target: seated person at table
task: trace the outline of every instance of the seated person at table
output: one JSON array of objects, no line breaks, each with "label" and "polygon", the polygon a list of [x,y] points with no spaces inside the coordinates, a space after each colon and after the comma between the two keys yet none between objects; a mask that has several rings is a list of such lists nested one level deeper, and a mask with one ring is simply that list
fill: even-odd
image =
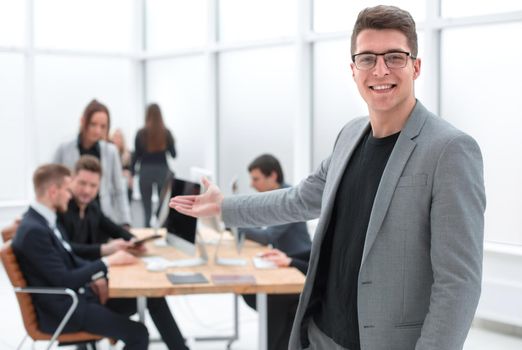
[{"label": "seated person at table", "polygon": [[[307,268],[311,246],[311,241],[305,222],[292,223],[261,228],[239,228],[239,233],[249,239],[265,245],[270,245],[278,250],[271,251],[276,253],[269,255],[270,259],[280,259],[286,263],[291,255],[297,259],[290,259],[297,264],[301,260],[301,267],[295,266],[305,273]],[[269,295],[267,299],[268,321],[268,350],[287,349],[292,325],[299,300],[299,294],[285,294],[281,295]],[[259,193],[289,187],[284,181],[282,168],[278,160],[273,155],[265,154],[258,157],[249,165],[248,170],[250,174],[251,184]],[[245,302],[255,309],[256,301],[255,295],[243,295]],[[303,257],[299,260],[296,256]]]},{"label": "seated person at table", "polygon": [[[269,350],[284,350],[288,349],[289,339],[295,315],[299,301],[299,294],[275,294],[267,296],[267,313],[268,337],[267,341]],[[305,275],[307,271],[310,255],[310,250],[304,251],[300,253],[290,256],[277,249],[272,249],[261,256],[262,258],[273,262],[279,267],[294,267],[300,270]],[[256,309],[256,295],[244,295],[244,300],[251,308]]]},{"label": "seated person at table", "polygon": [[[56,164],[47,164],[39,167],[35,172],[33,178],[36,200],[24,215],[13,241],[12,246],[23,274],[31,287],[51,287],[70,288],[78,294],[78,306],[63,331],[68,332],[85,331],[124,341],[127,350],[144,350],[148,348],[148,332],[143,324],[127,319],[135,311],[124,308],[122,304],[129,304],[127,300],[117,299],[106,300],[107,285],[105,277],[108,266],[130,264],[136,261],[135,257],[124,251],[119,251],[103,258],[92,261],[83,260],[73,252],[61,226],[56,221],[56,211],[66,211],[69,198],[70,172],[66,167]],[[34,294],[32,297],[41,330],[52,334],[71,305],[71,298],[67,295]]]},{"label": "seated person at table", "polygon": [[[290,255],[300,253],[311,249],[311,240],[305,222],[297,222],[287,224],[271,226],[263,228],[239,228],[238,231],[248,239],[255,241],[264,245],[269,245]],[[268,154],[264,154],[256,158],[248,167],[251,180],[251,186],[259,192],[265,192],[290,187],[284,181],[284,175],[279,161],[273,156]]]},{"label": "seated person at table", "polygon": [[[71,185],[72,197],[68,204],[68,208],[66,212],[58,214],[58,219],[64,228],[75,253],[85,259],[93,260],[112,253],[118,250],[133,248],[134,235],[104,215],[96,199],[99,189],[102,170],[100,161],[93,156],[83,155],[76,163]],[[141,246],[136,250],[143,251],[145,247]]]},{"label": "seated person at table", "polygon": [[[60,214],[60,222],[64,227],[71,241],[73,251],[87,259],[95,259],[112,251],[122,250],[143,251],[144,248],[132,248],[133,235],[113,222],[103,214],[95,200],[99,186],[102,171],[100,163],[95,157],[85,155],[78,160],[75,166],[75,173],[72,180],[71,189],[72,198],[69,202],[67,211]],[[176,322],[171,313],[165,298],[148,298],[147,302],[150,315],[167,347],[172,350],[187,349]],[[110,237],[122,237],[107,243]],[[134,312],[136,308],[134,299],[129,299],[134,306]]]}]

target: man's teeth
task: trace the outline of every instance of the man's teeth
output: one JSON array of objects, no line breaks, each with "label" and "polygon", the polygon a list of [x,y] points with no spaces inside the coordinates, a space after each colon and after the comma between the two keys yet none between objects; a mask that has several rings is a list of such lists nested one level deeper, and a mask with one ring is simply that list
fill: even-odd
[{"label": "man's teeth", "polygon": [[372,87],[373,90],[382,90],[389,89],[393,87],[393,85],[377,85]]}]

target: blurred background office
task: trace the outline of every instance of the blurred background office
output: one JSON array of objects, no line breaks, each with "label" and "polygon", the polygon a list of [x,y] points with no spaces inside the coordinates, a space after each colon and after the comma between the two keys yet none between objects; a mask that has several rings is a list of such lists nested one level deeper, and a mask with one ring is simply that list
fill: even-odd
[{"label": "blurred background office", "polygon": [[[368,113],[351,77],[348,39],[355,17],[362,8],[380,3],[396,5],[410,11],[417,22],[423,70],[416,84],[416,95],[430,109],[476,138],[483,151],[487,199],[483,292],[475,324],[500,332],[522,336],[522,149],[522,98],[520,59],[522,55],[522,2],[518,0],[475,1],[469,0],[116,0],[0,0],[0,226],[4,227],[23,212],[32,199],[31,174],[38,164],[50,161],[57,146],[79,130],[79,119],[87,102],[95,98],[111,107],[111,131],[120,128],[129,147],[142,124],[145,107],[151,103],[159,103],[166,126],[175,134],[177,155],[169,164],[179,177],[189,178],[192,165],[210,169],[218,183],[227,191],[232,177],[239,176],[239,192],[251,192],[246,167],[250,160],[262,153],[271,153],[280,159],[289,182],[296,184],[329,154],[338,131],[350,119]],[[0,292],[1,305],[12,299],[12,292],[5,287]]]}]

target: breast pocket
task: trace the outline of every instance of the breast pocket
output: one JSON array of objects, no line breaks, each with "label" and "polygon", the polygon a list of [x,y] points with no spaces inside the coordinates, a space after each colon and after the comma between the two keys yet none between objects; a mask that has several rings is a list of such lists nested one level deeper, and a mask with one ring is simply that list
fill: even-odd
[{"label": "breast pocket", "polygon": [[398,182],[397,187],[423,187],[427,186],[428,178],[427,174],[416,174],[414,175],[408,175],[400,177]]}]

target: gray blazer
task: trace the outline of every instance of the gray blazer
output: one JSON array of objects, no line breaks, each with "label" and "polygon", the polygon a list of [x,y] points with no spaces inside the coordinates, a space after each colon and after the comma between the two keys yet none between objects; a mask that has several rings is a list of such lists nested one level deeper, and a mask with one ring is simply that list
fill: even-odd
[{"label": "gray blazer", "polygon": [[[485,199],[482,158],[478,145],[472,138],[431,113],[418,101],[398,139],[382,176],[370,217],[358,281],[358,307],[361,350],[453,350],[462,348],[471,324],[480,295],[481,283]],[[293,327],[289,349],[302,349],[300,329],[309,322],[304,317],[310,298],[318,266],[321,244],[329,223],[337,189],[347,163],[356,145],[369,128],[369,118],[361,118],[348,123],[340,133],[331,156],[322,162],[317,170],[293,188],[246,196],[232,196],[223,201],[223,217],[227,226],[246,225],[264,225],[307,220],[320,217],[313,243],[308,274]]]},{"label": "gray blazer", "polygon": [[[131,223],[129,202],[127,196],[124,179],[122,173],[121,161],[116,147],[112,144],[102,140],[99,141],[101,158],[102,174],[99,192],[100,203],[103,213],[118,224]],[[75,138],[73,141],[67,142],[60,145],[57,150],[54,157],[53,162],[62,164],[73,170],[76,163],[80,157],[77,141]]]}]

